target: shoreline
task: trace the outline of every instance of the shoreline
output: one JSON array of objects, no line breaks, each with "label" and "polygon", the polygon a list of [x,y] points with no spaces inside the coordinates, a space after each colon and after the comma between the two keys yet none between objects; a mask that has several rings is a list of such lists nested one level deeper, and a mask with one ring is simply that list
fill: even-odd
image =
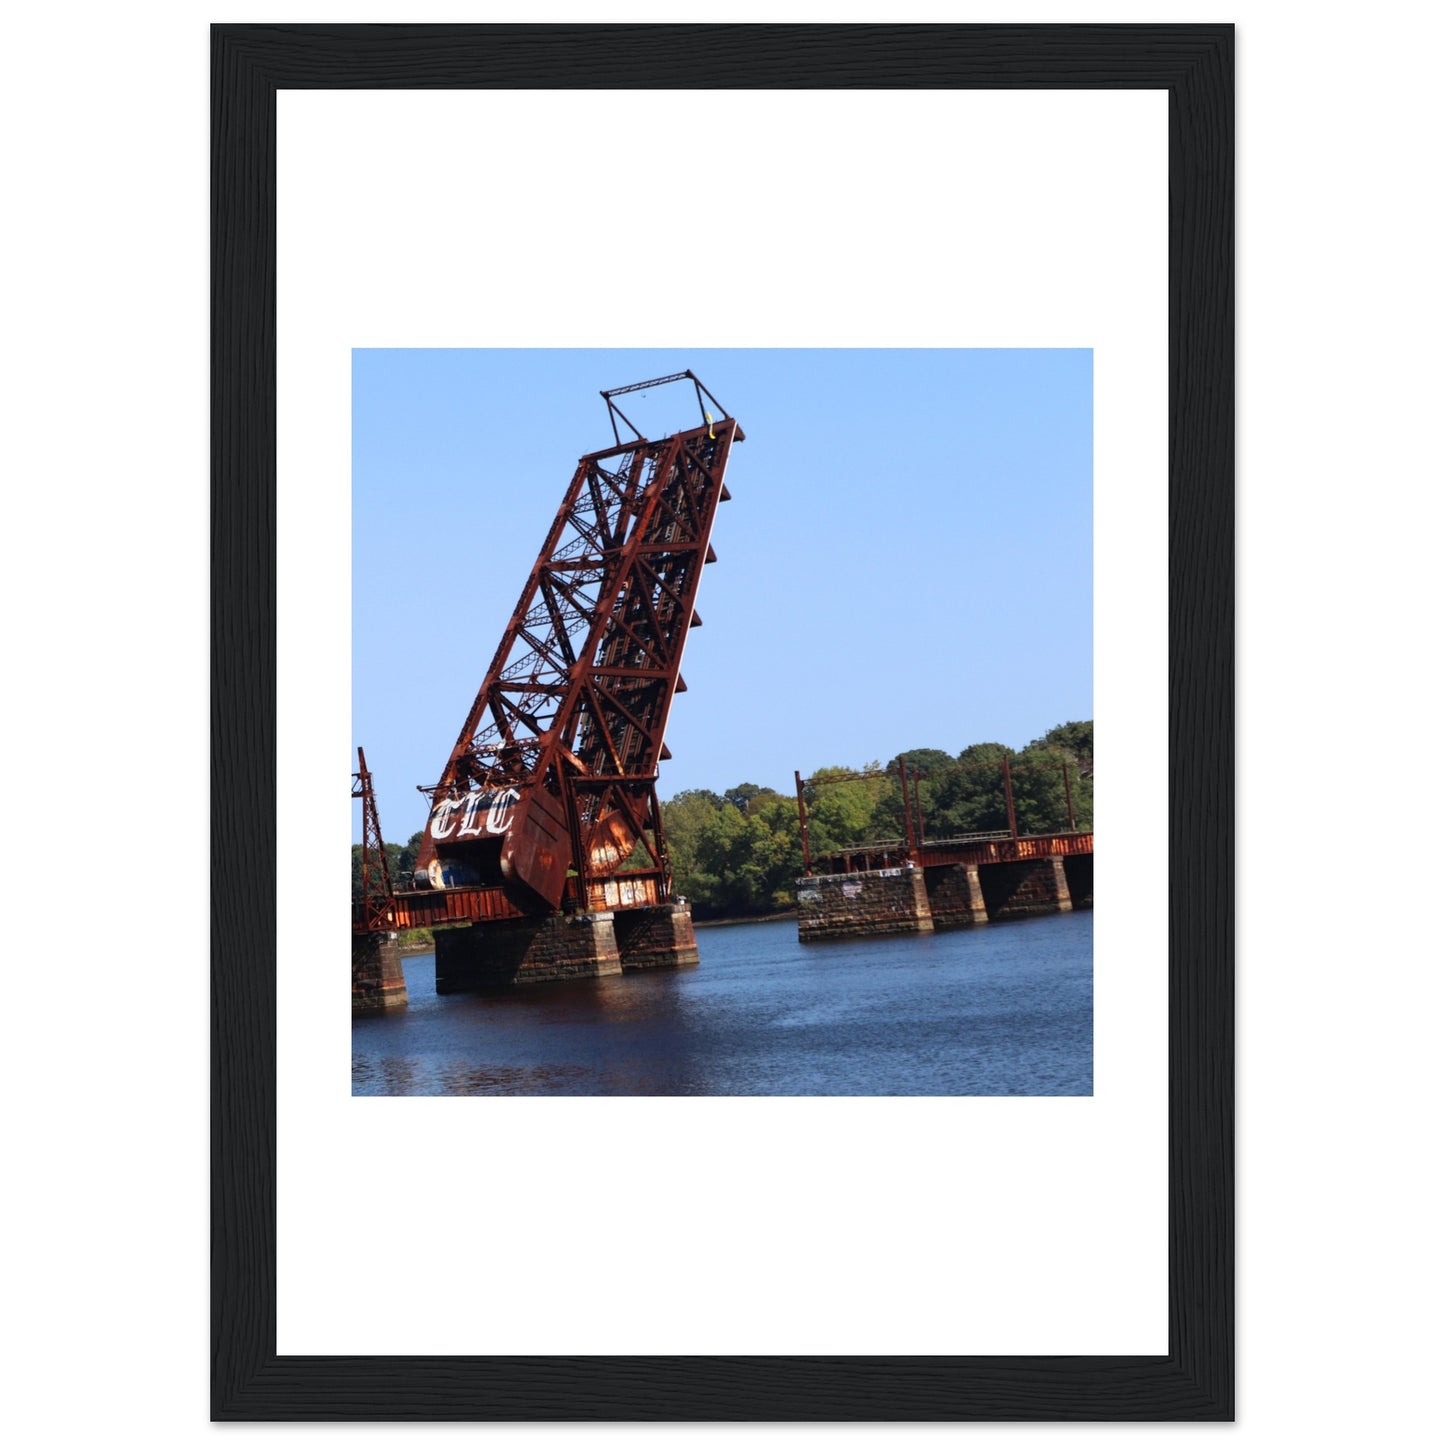
[{"label": "shoreline", "polygon": [[754,914],[739,916],[726,916],[702,920],[693,918],[694,929],[739,924],[752,924],[769,923],[797,918],[796,908],[768,914]]}]

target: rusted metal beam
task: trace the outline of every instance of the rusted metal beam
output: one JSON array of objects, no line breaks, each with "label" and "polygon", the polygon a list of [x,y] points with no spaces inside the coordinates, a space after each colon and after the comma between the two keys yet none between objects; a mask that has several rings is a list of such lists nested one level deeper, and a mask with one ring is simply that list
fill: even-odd
[{"label": "rusted metal beam", "polygon": [[908,781],[908,768],[905,760],[900,757],[899,766],[906,840],[910,852],[916,851],[917,839],[914,830],[912,812],[910,805]]},{"label": "rusted metal beam", "polygon": [[358,770],[353,775],[352,797],[361,800],[363,810],[361,895],[353,911],[353,929],[359,932],[391,931],[395,928],[394,891],[382,833],[372,780],[362,748],[358,746]]},{"label": "rusted metal beam", "polygon": [[958,864],[981,864],[1086,855],[1094,853],[1093,832],[1014,836],[1003,833],[929,842],[921,845],[914,856],[906,850],[906,840],[881,840],[828,854],[813,860],[815,873],[838,874],[895,866],[911,860],[926,868]]},{"label": "rusted metal beam", "polygon": [[809,847],[806,804],[804,798],[804,784],[799,772],[795,769],[795,780],[805,876],[811,876],[812,868]]}]

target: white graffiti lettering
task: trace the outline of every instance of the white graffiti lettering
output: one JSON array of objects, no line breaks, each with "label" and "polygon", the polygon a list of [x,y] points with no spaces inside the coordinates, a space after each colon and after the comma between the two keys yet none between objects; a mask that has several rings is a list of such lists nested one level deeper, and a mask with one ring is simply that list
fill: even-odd
[{"label": "white graffiti lettering", "polygon": [[474,820],[486,796],[480,793],[470,793],[466,799],[465,808],[461,826],[457,837],[480,836],[482,829]]},{"label": "white graffiti lettering", "polygon": [[521,795],[517,789],[510,788],[495,794],[471,792],[462,798],[446,798],[434,805],[428,828],[433,839],[444,840],[456,833],[457,838],[481,836],[483,830],[479,820],[483,805],[488,805],[485,817],[485,829],[494,835],[505,833],[510,825],[514,808]]},{"label": "white graffiti lettering", "polygon": [[510,823],[514,806],[521,794],[514,788],[509,788],[493,797],[487,816],[487,830],[495,835],[505,833]]},{"label": "white graffiti lettering", "polygon": [[460,799],[445,799],[434,807],[430,822],[430,834],[435,839],[444,839],[450,836],[454,825],[454,815],[457,809],[463,805]]}]

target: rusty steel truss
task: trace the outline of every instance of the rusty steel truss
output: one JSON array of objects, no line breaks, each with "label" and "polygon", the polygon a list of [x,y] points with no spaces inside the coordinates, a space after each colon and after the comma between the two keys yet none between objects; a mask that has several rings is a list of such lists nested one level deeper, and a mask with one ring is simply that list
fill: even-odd
[{"label": "rusty steel truss", "polygon": [[[744,433],[691,371],[603,392],[616,445],[582,456],[438,782],[421,788],[430,805],[413,888],[398,897],[408,924],[458,916],[498,917],[561,907],[613,907],[664,902],[671,894],[671,878],[656,785],[672,696],[686,687],[679,672],[687,631],[701,623],[694,606],[703,566],[715,559],[709,540],[717,504],[728,499],[724,476],[732,446]],[[701,425],[654,441],[643,437],[617,406],[617,396],[683,380],[694,385]],[[622,440],[619,420],[636,436]]]},{"label": "rusty steel truss", "polygon": [[388,859],[383,841],[371,775],[367,767],[363,748],[358,747],[358,771],[353,774],[352,798],[361,799],[363,810],[363,831],[361,849],[361,891],[353,906],[353,930],[357,932],[389,931],[395,927],[394,894]]}]

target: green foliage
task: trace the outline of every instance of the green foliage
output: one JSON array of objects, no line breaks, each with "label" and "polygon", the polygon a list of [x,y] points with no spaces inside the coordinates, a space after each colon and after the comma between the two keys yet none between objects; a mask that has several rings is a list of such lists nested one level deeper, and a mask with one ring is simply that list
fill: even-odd
[{"label": "green foliage", "polygon": [[1009,826],[1002,765],[1005,758],[1013,759],[1013,750],[1002,744],[990,742],[972,745],[962,750],[947,768],[940,768],[930,779],[928,788],[922,788],[926,837],[945,838],[983,832],[1005,831]]},{"label": "green foliage", "polygon": [[[1020,831],[1042,833],[1068,830],[1069,824],[1068,801],[1072,798],[1074,822],[1078,830],[1087,831],[1093,827],[1093,797],[1092,754],[1080,756],[1065,745],[1047,743],[1042,738],[1030,744],[1019,757],[1019,762],[1014,774],[1016,802]],[[1092,723],[1063,725],[1088,730],[1088,745],[1092,747]],[[1064,777],[1065,767],[1068,771],[1067,788]]]},{"label": "green foliage", "polygon": [[811,853],[819,855],[868,841],[874,837],[874,816],[883,800],[899,788],[898,779],[883,774],[879,763],[872,762],[856,772],[877,774],[869,777],[852,776],[856,770],[833,767],[817,770],[805,791]]},{"label": "green foliage", "polygon": [[1092,773],[1093,747],[1093,720],[1081,722],[1066,722],[1051,729],[1041,738],[1030,743],[1025,751],[1030,752],[1036,749],[1057,748],[1076,761],[1087,765],[1086,771]]},{"label": "green foliage", "polygon": [[400,850],[396,875],[398,887],[409,887],[415,870],[418,855],[423,839],[422,831],[415,832]]},{"label": "green foliage", "polygon": [[[410,887],[423,834],[419,831],[414,833],[405,845],[384,843],[393,889],[398,891]],[[352,848],[352,902],[360,900],[362,881],[362,846],[356,843]]]},{"label": "green foliage", "polygon": [[751,802],[760,796],[765,795],[777,796],[773,791],[751,783],[744,783],[727,791],[724,795],[724,800],[745,814],[748,813]]},{"label": "green foliage", "polygon": [[955,761],[953,755],[941,749],[933,748],[914,748],[902,752],[889,761],[888,770],[891,774],[897,775],[900,763],[906,764],[911,771],[921,774],[929,774],[949,768]]},{"label": "green foliage", "polygon": [[687,790],[661,805],[676,891],[689,899],[698,918],[762,913],[793,905],[793,881],[802,873],[802,854],[795,800],[756,785],[742,784],[721,796],[708,790]]},{"label": "green foliage", "polygon": [[[359,901],[362,894],[362,846],[358,844],[352,846],[352,896],[353,902]],[[399,887],[399,867],[402,851],[399,844],[384,844],[391,873],[392,885],[394,889]]]}]

